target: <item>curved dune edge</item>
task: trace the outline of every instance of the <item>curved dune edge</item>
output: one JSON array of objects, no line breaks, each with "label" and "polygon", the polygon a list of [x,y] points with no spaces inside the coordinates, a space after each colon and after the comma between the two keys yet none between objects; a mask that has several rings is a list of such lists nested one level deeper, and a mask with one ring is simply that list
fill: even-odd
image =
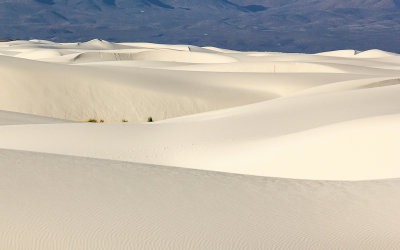
[{"label": "curved dune edge", "polygon": [[323,247],[329,249],[340,248],[363,249],[369,248],[394,249],[398,245],[399,221],[400,202],[392,198],[400,195],[400,179],[357,182],[306,181],[300,180],[269,178],[136,164],[130,163],[0,149],[0,188],[2,222],[0,226],[0,249],[155,249],[168,246],[174,249],[201,248],[252,248],[319,249]]},{"label": "curved dune edge", "polygon": [[[196,131],[170,124],[153,129],[140,126],[69,124],[4,126],[0,127],[0,147],[4,148],[106,159],[145,163],[251,175],[299,179],[328,180],[368,180],[400,177],[398,154],[400,146],[400,116],[396,114],[343,122],[289,134],[275,135],[250,134],[233,137],[228,137],[214,133],[207,135],[189,136]],[[177,130],[181,131],[166,136],[167,131],[171,132]]]}]

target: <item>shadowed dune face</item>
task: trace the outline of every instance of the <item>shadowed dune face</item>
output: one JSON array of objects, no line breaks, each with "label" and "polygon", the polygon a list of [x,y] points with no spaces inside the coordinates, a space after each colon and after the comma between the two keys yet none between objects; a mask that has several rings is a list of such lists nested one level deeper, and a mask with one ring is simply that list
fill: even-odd
[{"label": "shadowed dune face", "polygon": [[375,88],[380,87],[391,86],[400,84],[400,79],[393,79],[391,80],[387,80],[383,81],[370,84],[366,85],[365,88]]}]

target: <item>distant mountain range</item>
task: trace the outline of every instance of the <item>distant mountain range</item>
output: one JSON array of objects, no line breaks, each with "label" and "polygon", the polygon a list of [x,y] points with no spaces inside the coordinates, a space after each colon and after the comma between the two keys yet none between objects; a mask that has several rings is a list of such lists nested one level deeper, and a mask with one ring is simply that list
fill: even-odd
[{"label": "distant mountain range", "polygon": [[193,44],[202,46],[206,45],[241,50],[279,51],[292,52],[315,52],[340,49],[353,49],[364,50],[374,48],[400,53],[400,0],[0,0],[0,38],[43,39],[57,41],[85,41],[95,38],[99,38],[112,41],[119,41]]}]

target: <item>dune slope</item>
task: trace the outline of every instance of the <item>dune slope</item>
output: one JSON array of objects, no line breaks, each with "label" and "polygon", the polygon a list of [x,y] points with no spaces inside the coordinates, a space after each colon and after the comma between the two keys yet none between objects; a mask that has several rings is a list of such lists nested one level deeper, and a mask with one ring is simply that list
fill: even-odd
[{"label": "dune slope", "polygon": [[253,248],[318,249],[394,249],[400,244],[398,236],[400,227],[399,220],[394,219],[400,216],[400,201],[392,198],[400,195],[400,183],[398,179],[377,181],[351,182],[304,181],[296,180],[267,178],[126,163],[122,162],[5,150],[0,150],[0,195],[1,199],[0,248],[5,249],[178,249],[203,249],[208,248],[231,249]]}]

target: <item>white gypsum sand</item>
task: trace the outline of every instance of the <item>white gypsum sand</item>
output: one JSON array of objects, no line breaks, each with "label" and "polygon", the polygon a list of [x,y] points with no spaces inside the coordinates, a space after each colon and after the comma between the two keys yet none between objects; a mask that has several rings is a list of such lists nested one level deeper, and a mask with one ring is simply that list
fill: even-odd
[{"label": "white gypsum sand", "polygon": [[0,200],[0,249],[181,249],[395,249],[399,247],[400,221],[399,179],[356,182],[311,181],[250,176],[128,163],[113,161],[17,151],[0,150]]},{"label": "white gypsum sand", "polygon": [[[0,249],[229,249],[233,248],[334,249],[394,249],[400,246],[399,230],[400,146],[400,55],[378,50],[363,51],[348,50],[309,54],[294,54],[270,52],[241,52],[208,47],[138,43],[112,43],[96,39],[85,43],[54,43],[46,40],[0,42]],[[105,123],[86,123],[91,118]],[[146,123],[150,116],[156,122]]]}]

